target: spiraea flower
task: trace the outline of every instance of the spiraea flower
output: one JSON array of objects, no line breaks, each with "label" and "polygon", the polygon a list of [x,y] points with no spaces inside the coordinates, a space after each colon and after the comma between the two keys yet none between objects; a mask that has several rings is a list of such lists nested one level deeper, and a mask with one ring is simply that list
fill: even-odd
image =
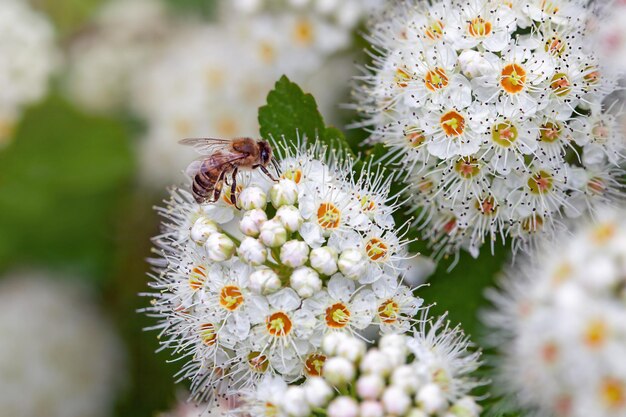
[{"label": "spiraea flower", "polygon": [[554,232],[563,214],[578,216],[594,207],[596,202],[609,200],[619,191],[620,163],[623,159],[624,145],[612,106],[603,105],[606,97],[618,87],[615,73],[605,68],[596,55],[589,27],[594,13],[580,1],[439,0],[430,5],[415,1],[397,3],[371,28],[374,62],[365,72],[356,91],[357,108],[365,118],[361,124],[371,129],[371,141],[385,143],[389,150],[388,159],[399,164],[398,177],[409,184],[411,202],[426,235],[439,254],[455,253],[462,247],[477,256],[482,245],[513,236],[516,249],[541,232]]},{"label": "spiraea flower", "polygon": [[0,414],[13,417],[31,417],[44,415],[52,417],[105,417],[111,415],[125,375],[124,353],[120,340],[113,327],[97,306],[92,294],[78,282],[63,282],[63,278],[40,272],[24,271],[2,277],[0,284],[0,331],[4,340],[0,345]]},{"label": "spiraea flower", "polygon": [[162,344],[187,361],[179,376],[191,379],[193,395],[199,399],[212,399],[216,395],[255,385],[263,376],[275,376],[281,380],[291,381],[306,375],[318,375],[326,357],[320,350],[325,335],[337,333],[356,334],[373,325],[385,332],[409,330],[422,303],[402,282],[403,265],[408,260],[406,239],[388,216],[396,207],[395,199],[389,195],[389,183],[381,180],[374,171],[353,179],[351,163],[341,163],[336,155],[327,159],[321,149],[292,149],[282,144],[279,179],[276,183],[255,172],[238,182],[237,199],[240,210],[234,207],[227,192],[214,204],[198,204],[186,189],[174,189],[166,208],[159,210],[164,218],[162,234],[154,240],[160,257],[154,260],[153,305],[147,311],[161,320],[157,326]]},{"label": "spiraea flower", "polygon": [[471,351],[467,340],[458,328],[450,328],[442,318],[434,322],[424,321],[410,334],[389,334],[382,337],[377,347],[372,347],[368,350],[362,339],[343,333],[331,333],[324,338],[321,351],[327,358],[322,367],[319,375],[311,376],[301,385],[289,385],[275,377],[265,377],[257,389],[243,391],[239,412],[252,417],[288,416],[303,417],[318,415],[322,412],[330,417],[432,416],[461,417],[478,417],[481,409],[471,392],[480,383],[470,375],[479,365],[479,353]]},{"label": "spiraea flower", "polygon": [[0,41],[0,55],[4,56],[0,61],[0,83],[3,87],[0,96],[0,148],[10,140],[24,108],[44,97],[48,90],[48,81],[58,64],[58,52],[56,48],[54,29],[45,16],[33,10],[26,1],[15,0],[0,1],[0,31],[2,35]]},{"label": "spiraea flower", "polygon": [[495,307],[484,315],[484,321],[492,331],[492,341],[499,351],[497,386],[512,398],[515,405],[523,407],[533,414],[569,417],[595,416],[602,417],[626,415],[626,370],[623,359],[626,354],[626,284],[624,272],[626,268],[626,225],[623,212],[604,208],[599,212],[595,221],[581,225],[572,235],[565,234],[556,239],[543,241],[538,249],[520,262],[511,266],[506,273],[499,290],[492,290],[488,294]]},{"label": "spiraea flower", "polygon": [[159,51],[176,25],[173,18],[168,13],[166,3],[160,0],[108,0],[101,8],[92,22],[76,35],[69,46],[68,57],[68,72],[65,82],[69,97],[84,109],[101,113],[119,111],[126,108],[129,102],[130,86],[135,76],[142,76],[146,65]]}]

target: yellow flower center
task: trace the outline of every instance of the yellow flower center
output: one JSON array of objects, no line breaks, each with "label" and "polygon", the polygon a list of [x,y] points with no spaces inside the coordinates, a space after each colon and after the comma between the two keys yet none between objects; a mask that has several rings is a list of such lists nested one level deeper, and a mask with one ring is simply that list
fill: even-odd
[{"label": "yellow flower center", "polygon": [[317,212],[318,223],[322,228],[327,229],[335,229],[339,227],[341,220],[341,212],[334,204],[329,202],[326,202],[319,205]]},{"label": "yellow flower center", "polygon": [[434,20],[424,27],[424,34],[430,39],[434,41],[442,38],[444,31],[445,26],[443,22],[439,20]]},{"label": "yellow flower center", "polygon": [[622,408],[626,405],[626,391],[625,384],[621,381],[614,378],[608,378],[603,381],[601,390],[602,394],[602,398],[607,407],[612,410],[616,410]]},{"label": "yellow flower center", "polygon": [[424,78],[424,82],[427,89],[431,91],[435,91],[447,87],[449,80],[448,76],[443,68],[438,67],[433,70],[427,72]]},{"label": "yellow flower center", "polygon": [[527,73],[525,69],[521,66],[513,63],[507,65],[502,69],[500,83],[505,92],[511,94],[515,94],[519,93],[524,90],[526,81]]},{"label": "yellow flower center", "polygon": [[418,148],[422,144],[425,142],[426,138],[423,131],[415,128],[409,128],[405,133],[405,138],[410,146],[414,148]]},{"label": "yellow flower center", "polygon": [[269,366],[269,362],[266,355],[262,354],[259,352],[250,352],[247,358],[248,364],[250,368],[253,372],[261,373],[265,373]]},{"label": "yellow flower center", "polygon": [[465,121],[464,117],[455,110],[451,110],[444,114],[440,119],[440,124],[445,134],[449,137],[454,137],[462,135],[464,131],[465,127]]},{"label": "yellow flower center", "polygon": [[302,173],[301,169],[292,169],[285,171],[281,176],[281,178],[285,179],[289,179],[293,181],[297,184],[299,184],[302,178]]},{"label": "yellow flower center", "polygon": [[395,74],[394,79],[398,87],[405,88],[408,86],[408,82],[410,81],[412,77],[411,76],[406,70],[402,68],[398,68]]},{"label": "yellow flower center", "polygon": [[199,334],[202,341],[206,346],[212,346],[216,344],[217,338],[217,334],[215,330],[215,326],[211,323],[205,323],[200,326]]},{"label": "yellow flower center", "polygon": [[376,210],[377,206],[376,202],[374,200],[371,196],[364,195],[359,198],[360,203],[362,208],[364,212],[369,213],[370,213]]},{"label": "yellow flower center", "polygon": [[382,240],[378,238],[372,238],[368,240],[365,246],[366,252],[369,258],[373,261],[383,261],[387,259],[388,253],[388,245]]},{"label": "yellow flower center", "polygon": [[468,32],[470,36],[475,37],[484,37],[490,35],[492,30],[492,23],[479,16],[468,23]]},{"label": "yellow flower center", "polygon": [[476,157],[463,157],[457,161],[455,165],[455,169],[459,176],[465,179],[470,179],[476,176],[480,173],[481,169],[480,165]]},{"label": "yellow flower center", "polygon": [[566,73],[558,73],[553,76],[551,80],[550,87],[555,95],[559,97],[564,97],[570,94],[572,90],[572,85],[570,80]]},{"label": "yellow flower center", "polygon": [[334,304],[326,309],[325,318],[326,323],[328,327],[335,328],[343,328],[349,324],[351,314],[349,310],[345,304],[340,302],[335,304]]},{"label": "yellow flower center", "polygon": [[532,175],[529,179],[527,183],[531,193],[538,195],[544,194],[552,190],[554,182],[553,176],[549,173],[543,170],[542,170]]},{"label": "yellow flower center", "polygon": [[199,265],[193,268],[189,276],[189,285],[192,290],[196,291],[202,288],[207,278],[207,272],[205,266]]},{"label": "yellow flower center", "polygon": [[234,311],[238,309],[244,302],[244,298],[240,288],[234,285],[229,285],[222,288],[220,294],[220,305],[225,309],[230,311]]},{"label": "yellow flower center", "polygon": [[598,348],[603,345],[607,338],[608,334],[608,329],[605,323],[602,320],[596,319],[590,322],[585,331],[584,335],[584,339],[585,343],[588,347],[593,349]]},{"label": "yellow flower center", "polygon": [[505,121],[496,125],[492,128],[492,140],[497,144],[503,147],[509,148],[517,139],[519,135],[517,127],[509,121]]},{"label": "yellow flower center", "polygon": [[564,40],[556,35],[546,41],[545,46],[545,51],[552,55],[560,57],[564,54],[567,49],[568,45]]},{"label": "yellow flower center", "polygon": [[521,225],[522,229],[526,232],[530,234],[537,232],[543,228],[544,221],[542,217],[537,215],[533,215],[526,218],[522,220]]},{"label": "yellow flower center", "polygon": [[383,323],[387,324],[391,324],[395,323],[398,319],[400,311],[398,303],[393,300],[394,299],[389,299],[380,304],[377,311],[380,319]]},{"label": "yellow flower center", "polygon": [[321,376],[323,370],[323,366],[327,358],[325,355],[318,353],[311,353],[305,361],[305,371],[308,376]]},{"label": "yellow flower center", "polygon": [[560,139],[561,135],[562,137],[563,127],[557,122],[547,122],[541,126],[540,131],[540,141],[548,143],[552,143]]},{"label": "yellow flower center", "polygon": [[296,42],[302,46],[309,46],[313,42],[314,38],[314,31],[311,22],[305,19],[302,19],[297,22],[293,34]]}]

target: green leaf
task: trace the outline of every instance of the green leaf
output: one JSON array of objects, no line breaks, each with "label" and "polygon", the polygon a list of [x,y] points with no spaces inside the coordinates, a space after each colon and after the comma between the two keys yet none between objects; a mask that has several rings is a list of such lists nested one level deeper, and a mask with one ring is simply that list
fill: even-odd
[{"label": "green leaf", "polygon": [[304,93],[298,85],[291,81],[284,75],[276,84],[274,89],[268,94],[267,104],[259,109],[259,120],[261,136],[276,147],[278,141],[283,137],[290,143],[295,144],[298,138],[306,138],[310,143],[319,142],[336,150],[344,152],[349,155],[354,156],[342,132],[336,128],[326,126],[324,120],[319,111],[314,97],[310,94]]},{"label": "green leaf", "polygon": [[7,267],[15,263],[42,263],[77,269],[97,279],[105,276],[105,265],[114,243],[112,229],[122,193],[126,188],[134,165],[129,141],[123,127],[114,121],[83,115],[59,98],[52,98],[27,112],[11,145],[0,152],[0,246],[0,267]]}]

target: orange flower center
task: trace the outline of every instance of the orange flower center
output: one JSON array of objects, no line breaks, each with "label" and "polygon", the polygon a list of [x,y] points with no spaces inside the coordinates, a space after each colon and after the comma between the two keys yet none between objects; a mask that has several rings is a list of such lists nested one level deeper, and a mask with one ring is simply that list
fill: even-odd
[{"label": "orange flower center", "polygon": [[487,215],[495,214],[496,213],[498,208],[494,197],[493,196],[489,196],[481,201],[475,203],[477,208],[482,214]]},{"label": "orange flower center", "polygon": [[398,303],[393,300],[394,299],[389,299],[380,304],[377,311],[380,319],[382,323],[388,324],[392,324],[396,322],[399,316],[400,311]]},{"label": "orange flower center", "polygon": [[248,364],[253,372],[261,373],[265,373],[269,366],[269,362],[266,355],[264,355],[259,352],[250,352],[247,358]]},{"label": "orange flower center", "polygon": [[240,288],[234,285],[229,285],[222,288],[220,294],[220,305],[225,309],[230,311],[234,311],[238,309],[244,302],[244,298]]},{"label": "orange flower center", "polygon": [[490,35],[492,28],[492,23],[488,21],[481,17],[477,17],[468,23],[468,33],[473,37],[484,37]]},{"label": "orange flower center", "polygon": [[583,78],[587,83],[591,85],[595,85],[599,83],[601,77],[600,72],[597,68],[593,66],[590,66],[585,69],[585,74]]},{"label": "orange flower center", "polygon": [[373,198],[370,196],[365,195],[359,198],[360,203],[362,208],[364,212],[369,213],[370,213],[376,210],[377,206],[377,205]]},{"label": "orange flower center", "polygon": [[615,410],[624,407],[626,404],[626,390],[623,382],[614,378],[608,378],[603,381],[601,390],[602,392],[602,398],[609,409]]},{"label": "orange flower center", "polygon": [[323,366],[327,358],[325,355],[318,353],[311,353],[307,358],[304,365],[305,367],[305,371],[308,376],[321,376],[323,370]]},{"label": "orange flower center", "polygon": [[587,346],[593,349],[597,348],[603,345],[608,335],[608,330],[606,324],[601,320],[597,319],[590,322],[585,331],[584,338],[585,342]]},{"label": "orange flower center", "polygon": [[340,302],[335,304],[334,304],[326,309],[325,318],[326,323],[328,327],[335,328],[343,328],[349,324],[351,314],[349,310],[345,304]]},{"label": "orange flower center", "polygon": [[430,39],[434,41],[442,38],[445,26],[443,22],[439,20],[434,20],[424,27],[424,34]]},{"label": "orange flower center", "polygon": [[548,342],[543,345],[541,351],[541,355],[543,359],[546,363],[553,363],[557,360],[559,352],[558,346],[553,342]]},{"label": "orange flower center", "polygon": [[207,278],[207,272],[205,266],[199,265],[193,268],[189,276],[189,285],[192,290],[196,291],[202,288]]},{"label": "orange flower center", "polygon": [[527,76],[526,70],[521,66],[517,64],[507,64],[503,69],[501,73],[501,78],[500,83],[505,92],[511,94],[515,94],[519,93],[524,90]]},{"label": "orange flower center", "polygon": [[299,184],[302,178],[302,171],[299,169],[292,169],[285,171],[281,176],[281,178],[285,179],[289,179],[293,181],[297,184]]},{"label": "orange flower center", "polygon": [[382,240],[378,238],[371,238],[365,245],[366,252],[369,258],[373,261],[383,261],[387,259],[388,253],[388,245]]},{"label": "orange flower center", "polygon": [[275,337],[282,337],[287,336],[291,332],[293,324],[290,318],[286,313],[282,312],[276,312],[266,318],[266,326],[269,334]]},{"label": "orange flower center", "polygon": [[600,195],[604,194],[607,188],[606,184],[604,182],[601,178],[593,178],[588,182],[587,187],[589,191],[596,195]]},{"label": "orange flower center", "polygon": [[443,228],[444,232],[450,235],[454,232],[457,227],[457,219],[453,217],[454,218],[452,218],[444,224]]},{"label": "orange flower center", "polygon": [[463,116],[455,110],[451,110],[444,114],[440,119],[440,124],[445,134],[450,137],[454,137],[462,135],[464,131],[465,127],[465,120]]},{"label": "orange flower center", "polygon": [[[231,200],[231,188],[229,187],[225,187],[222,192],[223,196],[222,197],[224,202],[231,206],[233,206],[233,204]],[[243,186],[239,185],[236,186],[236,192],[235,190],[236,195],[240,194],[243,189]],[[227,136],[231,136],[233,135],[229,135]]]},{"label": "orange flower center", "polygon": [[447,87],[449,80],[448,76],[443,68],[438,67],[433,70],[427,72],[424,78],[424,82],[427,89],[431,91],[435,91]]},{"label": "orange flower center", "polygon": [[341,212],[334,204],[329,202],[326,202],[319,205],[317,212],[318,223],[322,228],[327,229],[335,229],[339,227],[341,220]]},{"label": "orange flower center", "polygon": [[202,341],[206,346],[212,346],[216,344],[217,338],[217,334],[215,330],[215,326],[211,323],[205,323],[200,325],[200,329],[199,333]]},{"label": "orange flower center", "polygon": [[396,71],[394,79],[399,88],[404,88],[408,86],[408,82],[411,80],[411,76],[406,70],[402,68],[398,68]]},{"label": "orange flower center", "polygon": [[301,19],[295,26],[293,34],[295,39],[297,43],[303,46],[309,46],[313,40],[314,35],[313,28],[312,24],[307,20]]}]

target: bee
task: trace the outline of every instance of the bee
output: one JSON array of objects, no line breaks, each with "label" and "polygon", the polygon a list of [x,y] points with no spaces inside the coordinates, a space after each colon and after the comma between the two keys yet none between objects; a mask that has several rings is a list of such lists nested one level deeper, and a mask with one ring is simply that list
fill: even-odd
[{"label": "bee", "polygon": [[278,175],[280,171],[277,161],[273,156],[272,149],[268,142],[245,137],[230,139],[204,138],[192,138],[181,140],[181,144],[191,146],[204,157],[191,163],[185,171],[193,180],[192,191],[195,200],[200,204],[217,202],[225,184],[230,186],[230,201],[238,210],[237,197],[237,174],[241,171],[250,171],[258,168],[270,179],[275,182],[279,180],[267,169],[272,164]]}]

